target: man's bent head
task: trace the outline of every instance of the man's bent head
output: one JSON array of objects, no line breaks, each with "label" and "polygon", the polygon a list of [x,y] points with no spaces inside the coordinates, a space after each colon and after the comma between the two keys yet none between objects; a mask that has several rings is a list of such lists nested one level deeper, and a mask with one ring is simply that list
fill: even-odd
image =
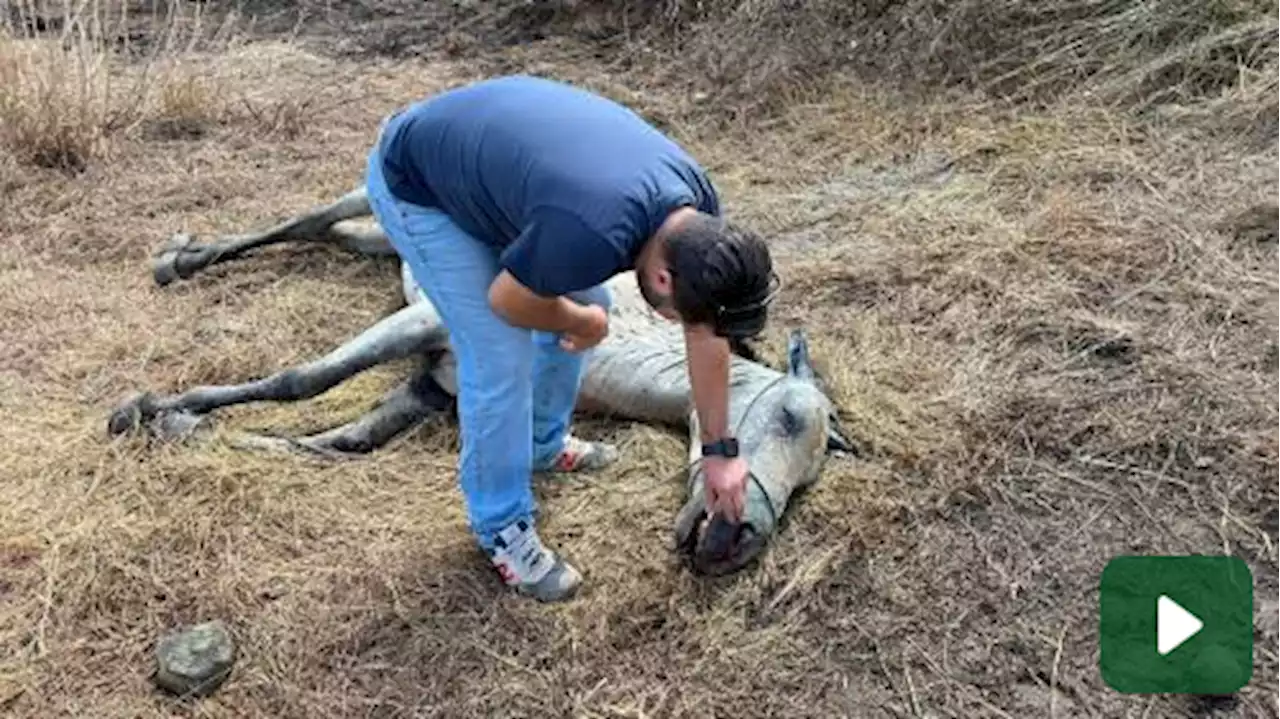
[{"label": "man's bent head", "polygon": [[641,293],[649,304],[664,317],[690,325],[703,325],[725,338],[749,338],[758,335],[766,324],[769,305],[777,294],[779,285],[767,245],[758,234],[715,216],[686,208],[672,215],[659,232],[652,252],[645,252],[637,272]]}]

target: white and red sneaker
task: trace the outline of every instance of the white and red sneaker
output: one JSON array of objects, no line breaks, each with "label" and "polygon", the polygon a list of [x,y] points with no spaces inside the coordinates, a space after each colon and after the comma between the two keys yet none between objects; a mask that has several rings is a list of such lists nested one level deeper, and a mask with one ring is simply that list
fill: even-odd
[{"label": "white and red sneaker", "polygon": [[519,593],[546,602],[561,601],[573,597],[582,581],[580,573],[571,565],[542,544],[530,520],[520,519],[499,531],[493,540],[493,547],[489,551],[491,561],[505,584],[516,589]]},{"label": "white and red sneaker", "polygon": [[601,442],[591,442],[569,435],[565,440],[562,450],[545,471],[557,473],[569,473],[597,471],[604,468],[618,460],[620,454],[617,448],[610,444]]}]

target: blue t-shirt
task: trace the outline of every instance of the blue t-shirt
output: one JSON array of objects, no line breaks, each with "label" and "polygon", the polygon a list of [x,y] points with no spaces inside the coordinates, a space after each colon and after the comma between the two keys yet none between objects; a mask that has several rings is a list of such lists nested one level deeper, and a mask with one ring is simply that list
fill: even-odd
[{"label": "blue t-shirt", "polygon": [[538,295],[553,296],[589,288],[633,267],[639,251],[673,209],[687,205],[717,216],[720,210],[716,191],[702,168],[679,146],[632,111],[608,99],[562,83],[525,75],[487,80],[454,89],[413,104],[388,123],[381,148],[384,174],[390,191],[403,201],[444,210],[465,231],[499,251],[499,264]]}]

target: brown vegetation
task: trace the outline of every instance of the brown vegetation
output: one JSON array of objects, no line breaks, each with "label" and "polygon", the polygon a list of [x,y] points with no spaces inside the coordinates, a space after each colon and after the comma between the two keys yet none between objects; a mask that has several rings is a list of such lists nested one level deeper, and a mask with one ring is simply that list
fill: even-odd
[{"label": "brown vegetation", "polygon": [[[0,456],[0,715],[20,717],[659,716],[1276,716],[1277,678],[1277,352],[1276,7],[1260,2],[837,2],[481,3],[447,11],[366,0],[287,22],[261,17],[257,30],[214,7],[198,24],[181,3],[121,18],[110,4],[84,3],[104,32],[85,35],[60,5],[22,5],[0,47]],[[374,320],[397,289],[393,267],[318,249],[271,251],[163,291],[152,287],[145,259],[166,235],[181,228],[207,234],[264,226],[356,183],[377,119],[408,99],[498,70],[545,73],[585,84],[635,106],[691,147],[714,173],[732,213],[770,233],[787,283],[765,353],[776,361],[786,326],[803,322],[867,457],[837,462],[801,503],[760,566],[716,583],[694,579],[668,553],[684,438],[652,427],[588,425],[621,441],[628,459],[602,477],[540,484],[546,538],[584,567],[589,593],[567,606],[545,607],[507,596],[472,550],[452,472],[456,434],[432,424],[370,459],[343,465],[105,439],[106,410],[126,392],[245,380],[315,356]],[[1251,564],[1257,589],[1254,681],[1226,700],[1118,696],[1097,674],[1096,579],[1115,553],[1233,552]],[[224,618],[243,646],[237,671],[215,697],[190,704],[154,694],[145,680],[155,639],[174,625]],[[218,415],[224,426],[308,430],[345,420],[375,400],[403,368],[386,367],[299,406],[246,406]],[[298,38],[262,36],[300,25]]]},{"label": "brown vegetation", "polygon": [[1019,101],[1050,101],[1070,98],[1142,109],[1169,102],[1202,102],[1247,83],[1258,86],[1262,96],[1244,110],[1261,114],[1274,109],[1276,3],[1265,0],[1156,0],[1152,2],[1079,0],[956,2],[948,0],[808,0],[658,0],[654,2],[620,2],[616,0],[510,0],[440,3],[427,10],[411,0],[349,0],[337,3],[308,0],[280,0],[329,34],[325,40],[347,52],[389,54],[443,51],[481,54],[491,46],[567,37],[588,41],[593,55],[613,63],[646,63],[651,78],[684,90],[688,84],[707,97],[702,113],[713,111],[729,117],[752,118],[787,107],[800,95],[822,94],[832,77],[855,75],[898,90],[933,96],[941,91],[954,90]]}]

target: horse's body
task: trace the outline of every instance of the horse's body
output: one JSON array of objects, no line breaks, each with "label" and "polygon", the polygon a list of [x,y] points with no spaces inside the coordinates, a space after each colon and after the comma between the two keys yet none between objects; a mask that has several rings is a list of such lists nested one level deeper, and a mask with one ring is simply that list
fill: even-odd
[{"label": "horse's body", "polygon": [[[696,569],[720,574],[742,567],[763,549],[796,490],[816,481],[831,449],[851,449],[836,425],[834,409],[812,369],[801,332],[792,332],[787,371],[782,372],[735,353],[731,366],[730,421],[751,471],[743,523],[737,527],[705,516],[699,458],[700,445],[680,328],[651,312],[638,291],[634,273],[627,272],[607,282],[613,294],[609,336],[589,353],[577,407],[582,412],[687,428],[690,436],[689,498],[676,520],[676,543],[692,553]],[[114,411],[108,426],[114,435],[142,427],[165,440],[201,432],[210,412],[216,408],[252,401],[293,401],[313,397],[373,366],[410,356],[422,359],[418,369],[368,413],[345,425],[304,438],[252,436],[241,440],[241,446],[315,451],[325,455],[369,453],[433,415],[450,410],[456,391],[455,365],[447,333],[438,313],[401,264],[401,279],[406,305],[320,359],[241,385],[202,387],[163,397],[145,393],[130,398]],[[180,234],[161,252],[153,269],[157,283],[164,285],[261,246],[295,240],[329,242],[364,255],[395,255],[379,226],[355,219],[371,215],[363,190],[356,190],[330,205],[310,211],[265,232],[201,246]]]}]

